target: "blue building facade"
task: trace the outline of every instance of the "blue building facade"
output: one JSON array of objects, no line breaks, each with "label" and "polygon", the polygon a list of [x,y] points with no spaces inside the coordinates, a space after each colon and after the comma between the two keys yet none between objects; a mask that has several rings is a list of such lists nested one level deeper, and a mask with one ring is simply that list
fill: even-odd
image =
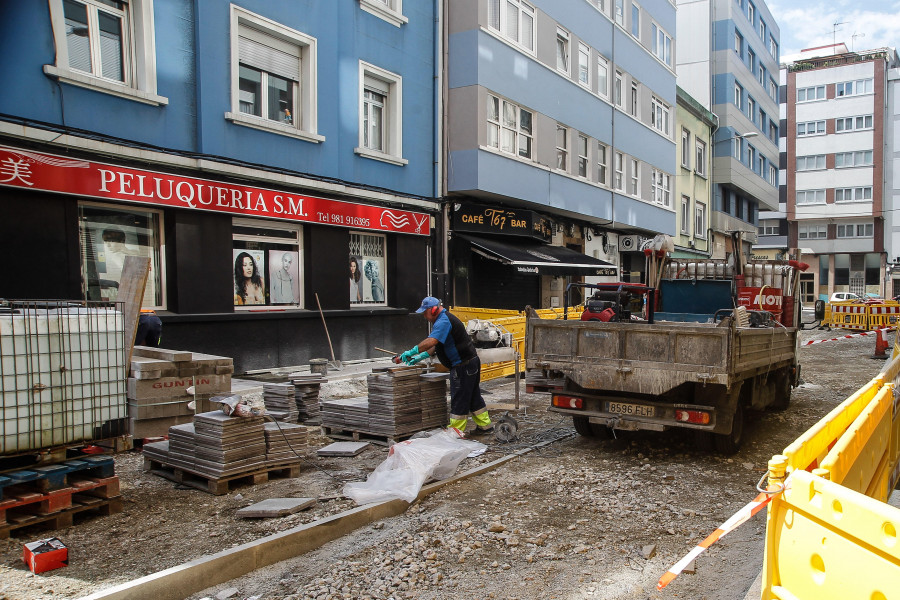
[{"label": "blue building facade", "polygon": [[423,333],[421,321],[407,315],[431,289],[431,262],[439,220],[439,32],[438,3],[391,0],[240,0],[231,3],[196,0],[50,0],[46,2],[4,3],[0,47],[17,60],[3,62],[8,91],[0,97],[0,205],[8,217],[0,227],[7,244],[28,248],[27,259],[16,263],[5,297],[115,300],[124,257],[134,254],[151,258],[151,273],[143,303],[164,321],[163,345],[234,357],[238,370],[298,364],[329,352],[317,305],[324,309],[339,359],[369,357],[372,346],[397,347]]},{"label": "blue building facade", "polygon": [[759,211],[778,210],[779,135],[781,125],[779,107],[779,28],[763,0],[702,0],[697,2],[680,2],[678,15],[679,37],[678,83],[719,117],[719,127],[714,135],[712,182],[714,186],[715,205],[711,223],[714,237],[713,257],[721,257],[733,251],[730,233],[743,232],[745,254],[756,240]]},{"label": "blue building facade", "polygon": [[[520,309],[526,304],[542,307],[562,306],[563,281],[640,277],[644,265],[639,243],[659,233],[674,234],[675,112],[675,5],[667,0],[640,2],[589,0],[513,0],[456,0],[448,5],[446,187],[450,209],[452,278],[455,303]],[[590,259],[567,270],[528,265],[526,260],[512,260],[516,249],[535,252],[534,243],[549,243]],[[485,226],[484,218],[507,214],[509,221],[532,224],[528,232]],[[508,250],[489,245],[484,238],[499,233]]]}]

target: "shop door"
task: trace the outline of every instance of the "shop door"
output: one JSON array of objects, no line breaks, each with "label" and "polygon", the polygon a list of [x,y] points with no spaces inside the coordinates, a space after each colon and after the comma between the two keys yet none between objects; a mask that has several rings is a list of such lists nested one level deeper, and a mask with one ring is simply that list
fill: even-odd
[{"label": "shop door", "polygon": [[800,275],[800,283],[801,303],[804,305],[813,305],[816,299],[814,280],[815,275],[810,273],[810,274],[805,273]]},{"label": "shop door", "polygon": [[525,306],[540,307],[540,277],[536,275],[517,273],[514,267],[489,259],[473,253],[471,276],[469,283],[471,304],[473,307],[518,310],[523,310]]}]

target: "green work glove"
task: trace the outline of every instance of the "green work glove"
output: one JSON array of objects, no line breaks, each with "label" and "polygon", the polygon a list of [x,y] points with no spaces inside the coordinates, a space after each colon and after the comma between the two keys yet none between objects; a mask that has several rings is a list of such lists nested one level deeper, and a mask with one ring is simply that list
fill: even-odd
[{"label": "green work glove", "polygon": [[426,350],[412,357],[406,363],[411,366],[416,364],[428,358],[429,358],[430,354]]},{"label": "green work glove", "polygon": [[409,364],[409,360],[415,355],[420,352],[417,345],[410,349],[404,352],[400,356],[400,360],[405,363]]}]

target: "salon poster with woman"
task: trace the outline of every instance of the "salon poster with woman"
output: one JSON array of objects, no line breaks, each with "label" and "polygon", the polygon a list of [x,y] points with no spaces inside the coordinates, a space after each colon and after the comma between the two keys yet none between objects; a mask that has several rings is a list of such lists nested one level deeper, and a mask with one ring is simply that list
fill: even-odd
[{"label": "salon poster with woman", "polygon": [[363,298],[365,302],[380,303],[385,302],[384,271],[383,259],[379,258],[363,256],[362,258],[363,282]]},{"label": "salon poster with woman", "polygon": [[363,295],[362,260],[359,256],[351,254],[349,257],[349,288],[350,304],[362,303],[363,299]]},{"label": "salon poster with woman", "polygon": [[261,250],[233,249],[234,258],[233,267],[235,289],[234,306],[266,304],[264,274],[265,270],[265,252]]}]

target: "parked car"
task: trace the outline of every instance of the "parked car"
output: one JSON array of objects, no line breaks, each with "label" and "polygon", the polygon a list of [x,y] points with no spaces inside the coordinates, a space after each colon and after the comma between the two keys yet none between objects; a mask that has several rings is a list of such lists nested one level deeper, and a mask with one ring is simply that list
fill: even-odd
[{"label": "parked car", "polygon": [[860,296],[854,293],[850,292],[836,292],[831,295],[829,302],[840,302],[858,300],[863,300]]}]

